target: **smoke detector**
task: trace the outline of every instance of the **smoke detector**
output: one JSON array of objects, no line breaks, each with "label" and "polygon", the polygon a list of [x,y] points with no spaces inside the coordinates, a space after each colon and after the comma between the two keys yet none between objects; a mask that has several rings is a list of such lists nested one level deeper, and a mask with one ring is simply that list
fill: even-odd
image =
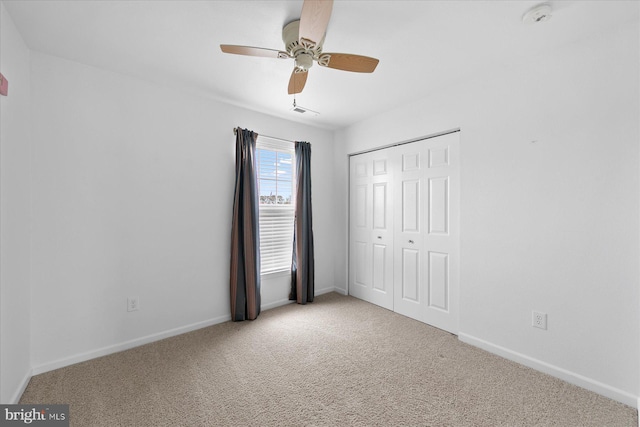
[{"label": "smoke detector", "polygon": [[532,24],[540,22],[548,21],[552,16],[551,11],[551,7],[548,3],[544,3],[536,6],[526,12],[522,19],[525,24]]}]

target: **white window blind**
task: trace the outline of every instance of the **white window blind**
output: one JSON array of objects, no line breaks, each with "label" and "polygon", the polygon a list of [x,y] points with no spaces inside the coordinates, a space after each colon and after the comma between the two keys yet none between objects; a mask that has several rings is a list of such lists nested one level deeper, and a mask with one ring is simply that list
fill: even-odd
[{"label": "white window blind", "polygon": [[294,173],[293,169],[294,151],[293,143],[259,136],[257,140],[256,150],[259,202],[260,250],[262,274],[291,269],[291,264],[293,239],[294,207]]}]

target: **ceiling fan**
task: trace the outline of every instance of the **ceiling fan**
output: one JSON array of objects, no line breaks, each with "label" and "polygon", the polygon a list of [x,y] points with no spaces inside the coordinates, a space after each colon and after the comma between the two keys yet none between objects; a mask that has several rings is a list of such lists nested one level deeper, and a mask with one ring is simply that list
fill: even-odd
[{"label": "ceiling fan", "polygon": [[353,72],[370,73],[374,71],[379,61],[375,58],[359,55],[339,53],[323,53],[322,48],[328,23],[332,12],[333,0],[304,0],[300,19],[289,23],[283,28],[282,35],[286,51],[246,46],[232,45],[220,45],[222,52],[233,54],[284,59],[295,59],[295,66],[290,78],[288,89],[289,94],[301,93],[307,81],[308,70],[312,67],[314,61],[324,67]]}]

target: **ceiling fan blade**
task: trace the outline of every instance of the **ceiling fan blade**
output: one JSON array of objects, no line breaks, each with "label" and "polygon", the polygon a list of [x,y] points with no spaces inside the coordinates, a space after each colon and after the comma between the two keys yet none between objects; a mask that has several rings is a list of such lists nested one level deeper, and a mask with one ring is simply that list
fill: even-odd
[{"label": "ceiling fan blade", "polygon": [[372,73],[376,68],[379,62],[379,60],[375,58],[365,56],[339,53],[323,53],[318,60],[319,65],[327,67],[346,71],[366,73]]},{"label": "ceiling fan blade", "polygon": [[242,55],[263,57],[276,58],[281,58],[285,59],[290,57],[287,53],[282,51],[271,49],[252,47],[248,46],[230,45],[220,45],[222,52],[226,53]]},{"label": "ceiling fan blade", "polygon": [[301,93],[306,83],[307,78],[308,74],[308,71],[300,72],[295,72],[298,71],[294,68],[290,78],[288,89],[288,94],[294,94]]},{"label": "ceiling fan blade", "polygon": [[305,0],[303,4],[302,9],[299,27],[299,39],[301,43],[312,47],[321,42],[325,34],[328,25],[332,10],[333,0]]}]

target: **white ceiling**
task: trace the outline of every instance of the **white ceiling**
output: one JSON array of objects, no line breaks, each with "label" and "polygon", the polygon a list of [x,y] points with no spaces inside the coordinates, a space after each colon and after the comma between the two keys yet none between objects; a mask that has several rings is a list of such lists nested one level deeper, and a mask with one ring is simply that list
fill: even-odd
[{"label": "white ceiling", "polygon": [[598,32],[609,30],[626,21],[638,20],[640,4],[636,1],[552,1],[553,17],[550,21],[534,25],[523,25],[521,17],[539,1],[367,1],[335,0],[323,50],[372,56],[381,60],[374,74],[351,73],[315,66],[311,69],[305,90],[297,98],[297,104],[321,112],[320,116],[311,117],[290,111],[293,99],[286,89],[294,61],[222,54],[219,44],[233,44],[282,49],[281,29],[286,23],[299,18],[303,1],[88,1],[30,1],[4,0],[5,6],[29,47],[33,50],[156,82],[184,90],[196,91],[232,104],[329,129],[336,129],[425,96],[443,86],[454,84],[459,80],[509,67],[550,50]]}]

